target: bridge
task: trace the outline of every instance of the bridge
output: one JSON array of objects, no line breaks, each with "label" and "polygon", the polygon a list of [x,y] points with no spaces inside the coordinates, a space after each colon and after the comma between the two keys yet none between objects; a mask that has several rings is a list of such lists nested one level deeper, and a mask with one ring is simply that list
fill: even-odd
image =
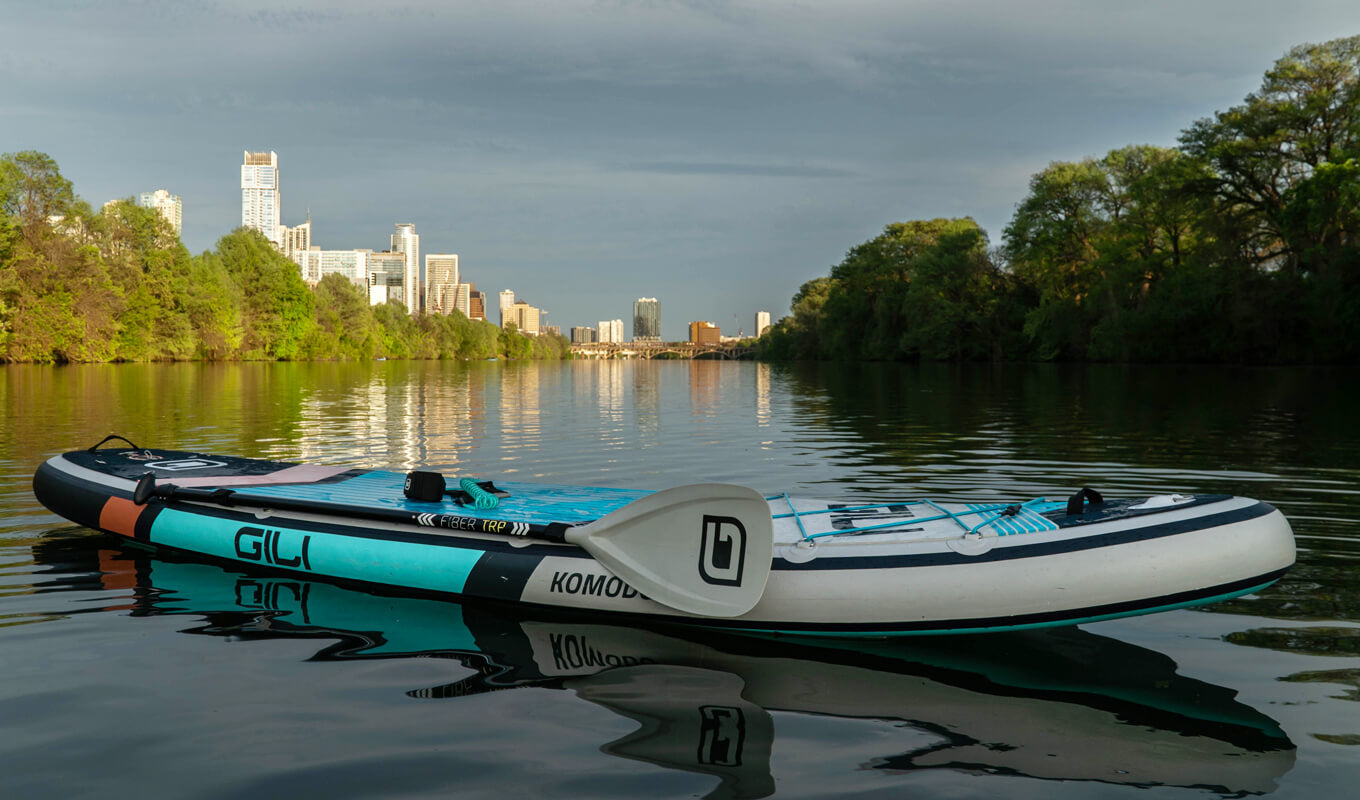
[{"label": "bridge", "polygon": [[727,342],[716,344],[699,344],[688,342],[635,342],[613,343],[571,343],[570,352],[577,358],[613,359],[637,358],[648,359],[661,357],[683,359],[711,358],[720,359],[737,359],[750,357],[753,351],[748,339],[737,342]]}]

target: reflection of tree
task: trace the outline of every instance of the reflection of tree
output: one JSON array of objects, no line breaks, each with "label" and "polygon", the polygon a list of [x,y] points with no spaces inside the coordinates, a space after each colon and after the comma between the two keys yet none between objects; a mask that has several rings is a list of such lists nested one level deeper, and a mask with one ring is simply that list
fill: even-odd
[{"label": "reflection of tree", "polygon": [[1320,683],[1335,684],[1351,687],[1339,695],[1332,695],[1333,699],[1360,701],[1360,669],[1341,669],[1337,670],[1312,671],[1297,673],[1282,678],[1283,681],[1298,683]]},{"label": "reflection of tree", "polygon": [[1259,628],[1230,634],[1224,638],[1231,643],[1308,655],[1325,656],[1351,656],[1360,655],[1360,629],[1330,626],[1291,628]]}]

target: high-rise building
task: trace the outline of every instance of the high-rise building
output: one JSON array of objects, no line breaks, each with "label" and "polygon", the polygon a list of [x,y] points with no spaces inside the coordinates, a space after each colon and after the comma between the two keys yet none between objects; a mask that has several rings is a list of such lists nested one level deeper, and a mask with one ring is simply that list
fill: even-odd
[{"label": "high-rise building", "polygon": [[540,321],[542,313],[541,309],[532,306],[522,300],[518,300],[502,313],[502,327],[513,322],[520,333],[537,336],[540,331]]},{"label": "high-rise building", "polygon": [[373,254],[371,250],[321,250],[318,246],[304,250],[295,251],[293,255],[299,266],[303,280],[310,285],[314,286],[327,275],[334,273],[342,274],[356,286],[367,292],[369,285],[369,257]]},{"label": "high-rise building", "polygon": [[506,320],[506,315],[508,311],[515,303],[515,294],[513,290],[507,289],[499,292],[499,298],[500,326],[504,327]]},{"label": "high-rise building", "polygon": [[599,321],[597,329],[597,341],[600,343],[622,343],[623,339],[623,321],[620,319],[604,321],[606,320]]},{"label": "high-rise building", "polygon": [[301,225],[291,227],[280,225],[280,236],[282,244],[281,248],[284,255],[301,265],[299,253],[307,251],[311,248],[311,225],[310,214],[308,211],[307,220]]},{"label": "high-rise building", "polygon": [[182,233],[182,205],[181,198],[176,195],[171,195],[166,189],[159,189],[153,192],[143,193],[139,195],[137,202],[139,206],[157,210],[163,218],[169,222],[177,236]]},{"label": "high-rise building", "polygon": [[596,329],[586,326],[573,326],[570,330],[570,339],[573,344],[588,344],[595,343],[597,338],[597,333]]},{"label": "high-rise building", "polygon": [[244,162],[241,169],[242,209],[242,226],[260,231],[263,235],[277,246],[282,247],[280,224],[281,199],[279,182],[278,159],[276,152],[256,152],[244,151]]},{"label": "high-rise building", "polygon": [[755,325],[754,329],[756,338],[762,336],[771,326],[770,312],[766,311],[757,311],[755,315]]},{"label": "high-rise building", "polygon": [[428,313],[448,314],[456,309],[466,314],[466,302],[461,309],[458,303],[458,287],[466,285],[460,283],[458,254],[426,254],[425,259],[426,289],[426,309]]},{"label": "high-rise building", "polygon": [[469,288],[469,319],[486,321],[485,306],[486,300],[485,293],[475,290],[475,284],[468,284]]},{"label": "high-rise building", "polygon": [[471,301],[472,285],[467,283],[460,283],[454,286],[454,296],[452,308],[472,320],[471,311]]},{"label": "high-rise building", "polygon": [[721,342],[721,332],[719,327],[708,321],[694,321],[689,324],[689,342],[700,345],[715,345]]},{"label": "high-rise building", "polygon": [[406,306],[410,314],[410,306],[406,305],[410,292],[409,279],[409,259],[406,253],[398,251],[385,251],[383,252],[369,252],[368,257],[368,287],[370,303],[374,305],[387,302],[399,302]]},{"label": "high-rise building", "polygon": [[645,298],[640,298],[634,303],[633,324],[633,335],[632,340],[638,342],[661,341],[661,315],[659,301],[655,298]]},{"label": "high-rise building", "polygon": [[415,225],[411,223],[397,223],[391,238],[391,251],[404,254],[405,262],[402,275],[403,283],[403,294],[401,300],[411,315],[423,312],[422,297],[422,288],[425,283],[422,279],[419,246],[419,236],[415,231]]}]

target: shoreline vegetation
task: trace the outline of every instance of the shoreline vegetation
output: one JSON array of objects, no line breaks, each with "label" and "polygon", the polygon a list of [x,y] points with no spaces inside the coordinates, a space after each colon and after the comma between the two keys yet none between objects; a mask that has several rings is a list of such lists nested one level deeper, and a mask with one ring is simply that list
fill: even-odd
[{"label": "shoreline vegetation", "polygon": [[77,197],[51,157],[30,150],[0,158],[0,362],[54,363],[420,359],[536,359],[569,357],[567,340],[559,335],[530,336],[483,321],[468,320],[462,313],[411,315],[401,303],[370,305],[364,291],[339,274],[328,275],[313,288],[303,282],[298,268],[257,231],[239,228],[221,238],[214,249],[192,257],[160,213],[123,199],[97,211]]},{"label": "shoreline vegetation", "polygon": [[1164,363],[1360,363],[1360,36],[1294,47],[1266,72],[1261,87],[1236,106],[1190,124],[1175,149],[1136,144],[1076,162],[1054,162],[1033,177],[996,249],[971,218],[890,223],[880,236],[853,247],[829,275],[806,282],[793,299],[791,312],[759,340],[761,359],[1004,361],[1044,360]]},{"label": "shoreline vegetation", "polygon": [[[1360,36],[1294,47],[1267,71],[1261,86],[1239,105],[1191,123],[1175,148],[1136,144],[1075,162],[1055,162],[1035,175],[997,247],[971,218],[895,222],[875,238],[853,247],[828,275],[802,284],[787,315],[755,343],[762,360],[1101,361],[1157,363],[1360,364]],[[160,215],[123,200],[96,211],[78,198],[49,155],[30,151],[0,157],[0,362],[570,358],[568,340],[558,335],[531,337],[459,314],[411,316],[399,303],[370,306],[362,290],[335,274],[309,289],[295,266],[256,232],[240,228],[222,237],[214,249],[192,257]]]}]

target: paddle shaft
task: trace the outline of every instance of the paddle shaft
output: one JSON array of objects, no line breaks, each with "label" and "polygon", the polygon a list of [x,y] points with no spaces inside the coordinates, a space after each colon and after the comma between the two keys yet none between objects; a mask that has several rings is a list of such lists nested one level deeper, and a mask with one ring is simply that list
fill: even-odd
[{"label": "paddle shaft", "polygon": [[334,503],[245,494],[224,488],[204,489],[181,487],[171,484],[159,485],[148,484],[148,475],[139,482],[133,500],[141,505],[153,496],[168,501],[198,501],[230,506],[241,506],[299,512],[325,513],[377,521],[411,524],[427,527],[524,537],[556,542],[566,542],[565,533],[571,526],[564,523],[527,523],[432,512],[415,512],[402,510],[352,506]]}]

